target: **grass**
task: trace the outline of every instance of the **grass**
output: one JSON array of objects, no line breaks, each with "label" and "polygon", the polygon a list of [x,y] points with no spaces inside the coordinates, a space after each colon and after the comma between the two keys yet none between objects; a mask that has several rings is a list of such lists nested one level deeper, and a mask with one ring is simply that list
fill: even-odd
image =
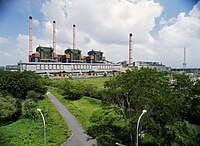
[{"label": "grass", "polygon": [[[39,117],[34,120],[28,119],[21,119],[11,124],[4,126],[0,127],[0,145],[3,146],[42,146],[44,145],[43,124],[42,118],[38,111],[38,116]],[[56,146],[60,145],[65,141],[68,139],[71,134],[64,120],[60,114],[46,96],[45,99],[39,102],[39,107],[41,108],[45,118],[46,124],[46,132],[47,146]]]},{"label": "grass", "polygon": [[81,82],[82,83],[87,84],[91,84],[97,87],[99,88],[97,89],[103,89],[104,87],[104,83],[105,81],[109,81],[112,77],[92,77],[88,78],[74,78],[73,81]]},{"label": "grass", "polygon": [[64,99],[63,96],[58,93],[58,90],[53,89],[49,88],[48,91],[49,91],[57,97],[59,101],[61,101],[64,105],[77,119],[83,127],[86,130],[89,126],[90,128],[91,124],[89,120],[93,112],[95,112],[97,110],[102,110],[101,101],[93,98],[88,97],[84,97],[79,100],[72,101]]}]

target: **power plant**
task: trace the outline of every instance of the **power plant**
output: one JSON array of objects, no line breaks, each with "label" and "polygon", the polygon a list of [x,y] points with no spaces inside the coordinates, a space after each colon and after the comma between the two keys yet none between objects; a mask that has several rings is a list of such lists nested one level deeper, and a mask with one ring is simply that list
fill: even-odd
[{"label": "power plant", "polygon": [[19,62],[18,64],[21,71],[29,70],[34,71],[37,73],[44,74],[58,74],[62,76],[65,75],[63,76],[70,74],[89,74],[90,76],[91,72],[94,75],[99,74],[112,73],[120,72],[122,67],[121,65],[112,63],[106,60],[105,56],[103,56],[103,52],[99,51],[92,50],[87,53],[87,57],[82,55],[82,51],[76,48],[76,27],[77,26],[73,25],[73,47],[72,49],[69,47],[63,51],[63,54],[57,54],[56,51],[57,50],[56,45],[56,23],[57,22],[53,21],[53,47],[49,47],[39,46],[37,47],[35,52],[33,54],[32,42],[33,44],[32,37],[32,18],[30,15],[29,20],[29,53],[28,58],[29,62]]},{"label": "power plant", "polygon": [[72,24],[72,33],[73,31],[72,37],[73,41],[72,46],[72,50],[69,46],[67,49],[63,50],[63,54],[57,54],[56,51],[57,50],[56,43],[56,23],[57,22],[53,21],[53,47],[45,47],[40,45],[36,48],[33,54],[32,41],[33,43],[32,36],[32,18],[30,15],[29,20],[29,49],[28,62],[19,62],[17,66],[11,66],[7,65],[5,70],[10,70],[14,71],[18,70],[23,71],[33,71],[36,73],[43,75],[57,76],[62,77],[70,75],[87,75],[93,76],[100,75],[115,75],[122,71],[124,71],[129,68],[139,69],[144,67],[155,68],[159,70],[166,71],[173,73],[180,72],[184,72],[190,75],[200,76],[200,68],[186,68],[186,48],[184,48],[184,55],[183,68],[174,68],[168,67],[161,63],[157,62],[153,62],[139,61],[133,62],[133,45],[132,47],[133,39],[133,35],[131,32],[129,35],[129,55],[128,64],[127,61],[120,62],[116,64],[109,61],[103,56],[103,52],[99,51],[92,50],[87,53],[87,56],[83,56],[81,50],[77,49],[76,45],[76,26]]}]

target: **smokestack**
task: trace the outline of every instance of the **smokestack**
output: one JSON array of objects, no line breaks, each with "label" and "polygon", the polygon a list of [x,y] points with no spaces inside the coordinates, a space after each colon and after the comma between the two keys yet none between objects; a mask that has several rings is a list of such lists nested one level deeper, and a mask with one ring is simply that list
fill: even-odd
[{"label": "smokestack", "polygon": [[29,62],[31,62],[32,48],[32,18],[30,15],[29,20]]},{"label": "smokestack", "polygon": [[76,34],[75,25],[73,25],[73,49],[76,49]]},{"label": "smokestack", "polygon": [[132,33],[130,33],[129,40],[129,64],[133,64],[133,61],[132,58],[133,60],[132,55]]},{"label": "smokestack", "polygon": [[57,22],[53,21],[53,43],[54,53],[56,53],[56,23]]}]

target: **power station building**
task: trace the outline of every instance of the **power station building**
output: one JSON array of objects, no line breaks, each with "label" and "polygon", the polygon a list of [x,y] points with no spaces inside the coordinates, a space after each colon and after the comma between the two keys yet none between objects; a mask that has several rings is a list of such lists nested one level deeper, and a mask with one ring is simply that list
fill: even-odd
[{"label": "power station building", "polygon": [[92,72],[96,74],[109,73],[113,73],[120,72],[122,67],[121,65],[110,63],[110,62],[106,60],[105,56],[103,56],[103,52],[99,51],[92,50],[87,53],[87,57],[82,55],[82,51],[76,48],[76,32],[75,25],[73,25],[73,49],[69,48],[65,49],[63,54],[57,54],[56,51],[56,23],[57,22],[53,21],[53,47],[49,47],[39,46],[36,48],[36,52],[33,53],[32,44],[32,18],[30,15],[29,20],[29,58],[28,56],[29,62],[19,62],[18,64],[20,71],[28,71],[26,70],[34,71],[37,73],[42,74],[46,74],[44,73],[51,74],[65,74],[82,73],[87,74]]}]

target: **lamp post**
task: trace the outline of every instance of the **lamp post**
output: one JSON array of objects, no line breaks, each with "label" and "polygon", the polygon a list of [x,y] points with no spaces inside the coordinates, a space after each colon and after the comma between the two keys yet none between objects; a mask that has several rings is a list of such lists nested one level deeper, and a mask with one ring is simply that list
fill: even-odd
[{"label": "lamp post", "polygon": [[115,144],[119,146],[127,146],[122,144],[121,144],[117,142]]},{"label": "lamp post", "polygon": [[139,118],[137,124],[137,128],[136,141],[136,146],[138,146],[138,137],[139,123],[141,118],[147,111],[148,110],[143,110],[142,113]]},{"label": "lamp post", "polygon": [[44,146],[46,146],[46,129],[45,120],[40,108],[38,108],[37,111],[39,111],[42,117],[44,125]]}]

